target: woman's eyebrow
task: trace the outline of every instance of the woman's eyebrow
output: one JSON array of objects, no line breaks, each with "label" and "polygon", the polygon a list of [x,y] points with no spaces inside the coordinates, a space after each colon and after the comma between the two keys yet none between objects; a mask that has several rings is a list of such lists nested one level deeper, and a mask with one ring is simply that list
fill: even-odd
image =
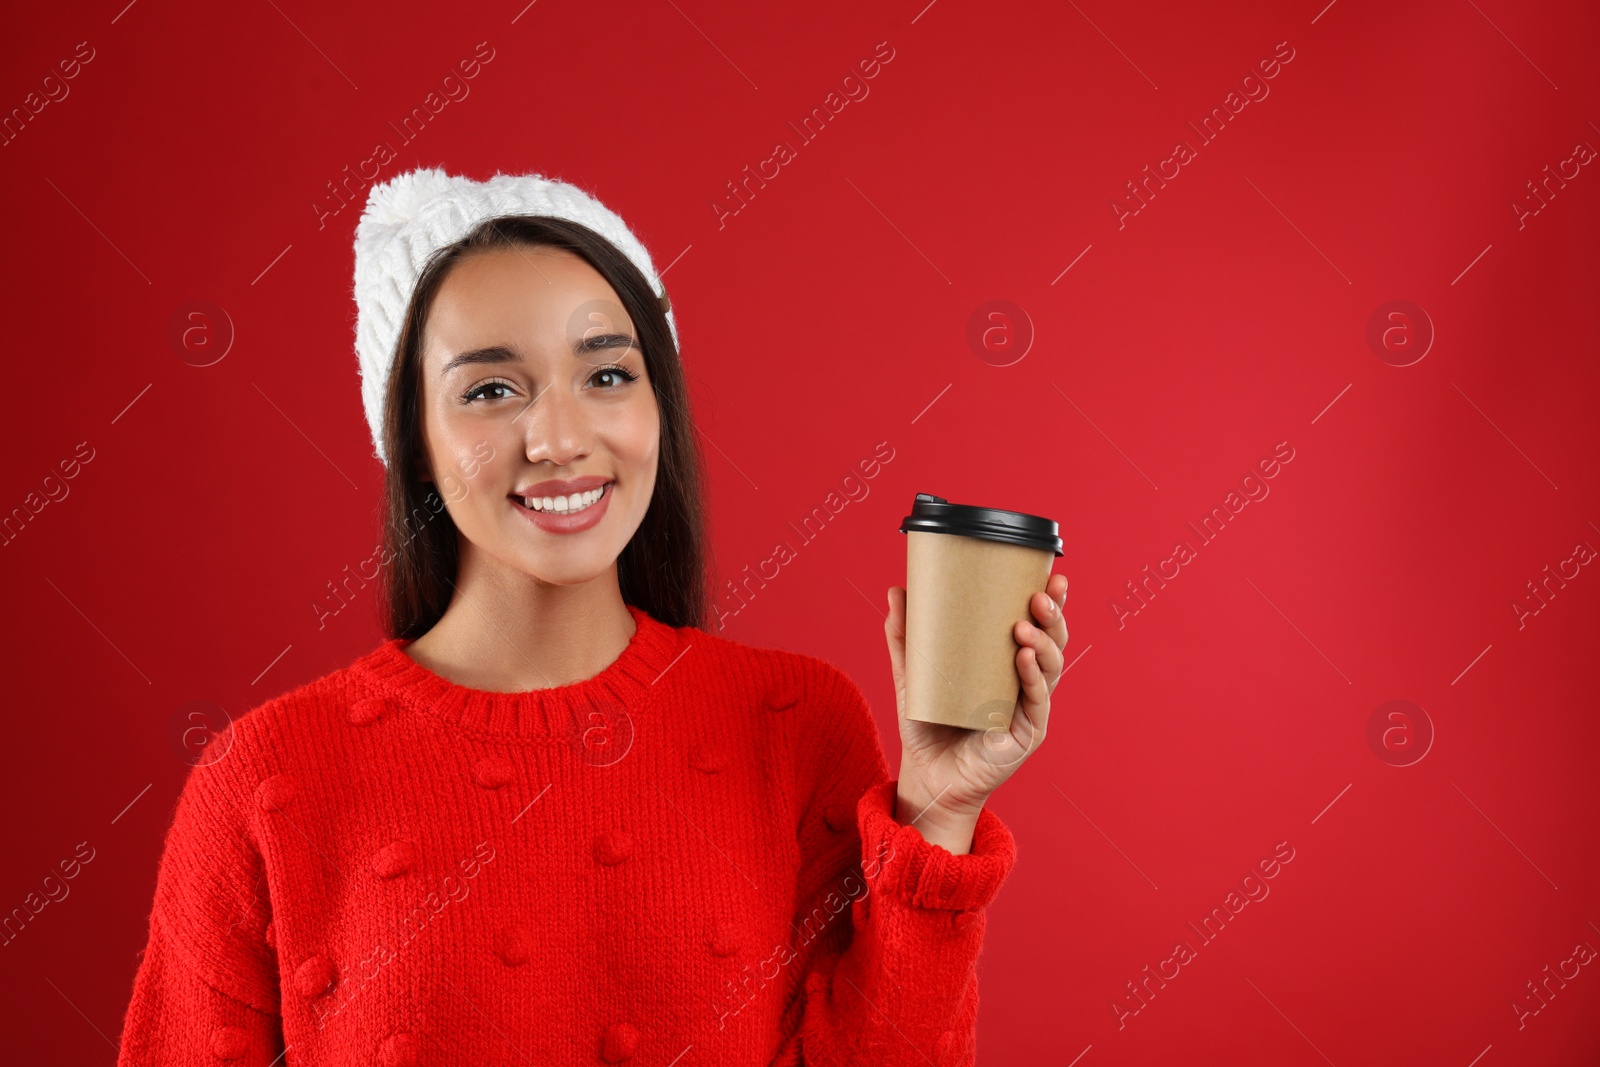
[{"label": "woman's eyebrow", "polygon": [[475,364],[493,364],[509,362],[519,362],[521,357],[502,344],[471,350],[457,354],[446,362],[441,371],[441,377],[447,376],[453,369],[459,366]]},{"label": "woman's eyebrow", "polygon": [[585,336],[573,345],[574,354],[580,357],[593,352],[616,348],[627,348],[642,349],[635,338],[625,333],[611,332]]}]

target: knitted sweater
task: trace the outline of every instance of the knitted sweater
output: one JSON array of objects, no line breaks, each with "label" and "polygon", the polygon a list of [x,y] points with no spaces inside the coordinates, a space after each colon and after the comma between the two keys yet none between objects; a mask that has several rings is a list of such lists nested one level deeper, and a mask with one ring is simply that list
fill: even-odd
[{"label": "knitted sweater", "polygon": [[598,675],[566,686],[513,693],[469,689],[436,675],[405,654],[406,640],[391,638],[352,663],[256,707],[217,737],[188,775],[164,841],[145,947],[124,1022],[118,1065],[585,1065],[973,1065],[978,964],[987,907],[1015,862],[1013,835],[990,810],[981,812],[970,854],[956,856],[900,822],[877,727],[859,687],[826,660],[666,625],[630,605],[637,627],[622,655]]}]

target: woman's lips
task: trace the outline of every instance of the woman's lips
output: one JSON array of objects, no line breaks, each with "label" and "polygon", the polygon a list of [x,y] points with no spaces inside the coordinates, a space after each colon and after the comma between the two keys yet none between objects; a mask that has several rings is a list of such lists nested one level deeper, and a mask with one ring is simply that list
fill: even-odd
[{"label": "woman's lips", "polygon": [[538,528],[547,532],[558,533],[576,533],[590,528],[598,523],[608,509],[615,483],[611,482],[604,485],[600,499],[588,506],[575,512],[539,511],[527,507],[519,497],[511,496],[512,506]]}]

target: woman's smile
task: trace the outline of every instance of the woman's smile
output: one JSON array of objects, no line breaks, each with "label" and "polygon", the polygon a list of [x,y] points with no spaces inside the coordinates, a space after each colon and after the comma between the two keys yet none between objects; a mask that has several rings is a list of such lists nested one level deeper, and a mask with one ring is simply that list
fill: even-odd
[{"label": "woman's smile", "polygon": [[608,481],[601,486],[586,493],[575,493],[569,496],[536,498],[514,494],[510,497],[513,506],[539,529],[554,533],[575,533],[592,528],[603,518],[608,508],[614,482]]}]

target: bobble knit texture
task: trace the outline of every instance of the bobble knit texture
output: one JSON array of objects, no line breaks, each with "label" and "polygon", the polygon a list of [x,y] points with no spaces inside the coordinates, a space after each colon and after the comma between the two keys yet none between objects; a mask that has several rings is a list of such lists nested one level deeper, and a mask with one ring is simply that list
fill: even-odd
[{"label": "bobble knit texture", "polygon": [[638,629],[619,658],[594,678],[555,688],[503,694],[457,686],[408,658],[403,639],[388,640],[353,663],[261,705],[232,724],[222,757],[191,769],[166,836],[144,950],[123,1025],[119,1066],[297,1065],[632,1064],[942,1067],[975,1063],[977,968],[986,911],[1016,860],[1013,835],[990,810],[981,812],[970,854],[956,856],[893,819],[896,791],[866,699],[847,675],[821,659],[665,625],[630,605]]}]

